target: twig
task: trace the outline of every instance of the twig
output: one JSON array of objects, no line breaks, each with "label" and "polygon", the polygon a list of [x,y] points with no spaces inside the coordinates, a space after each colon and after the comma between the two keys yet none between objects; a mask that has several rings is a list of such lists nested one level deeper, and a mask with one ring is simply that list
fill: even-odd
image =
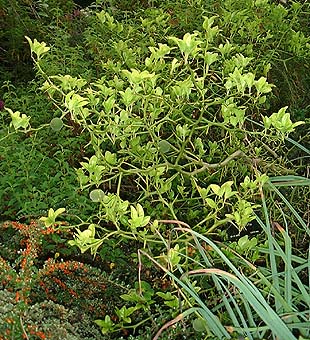
[{"label": "twig", "polygon": [[181,221],[175,220],[157,220],[159,224],[160,223],[173,224],[182,225],[188,228],[190,228],[190,226],[186,223]]},{"label": "twig", "polygon": [[163,331],[171,326],[176,323],[180,321],[184,318],[183,315],[184,314],[181,314],[179,315],[174,319],[168,322],[161,327],[154,337],[153,340],[157,340]]},{"label": "twig", "polygon": [[232,154],[225,159],[224,161],[217,163],[209,164],[211,163],[201,163],[204,165],[199,169],[195,170],[191,172],[187,172],[188,175],[193,176],[204,171],[208,169],[214,169],[226,166],[229,162],[236,158],[243,156],[244,156],[244,153],[242,151],[238,150]]},{"label": "twig", "polygon": [[29,340],[29,338],[25,330],[22,320],[21,315],[20,317],[20,322],[22,329],[23,333],[23,337],[24,336],[26,340]]}]

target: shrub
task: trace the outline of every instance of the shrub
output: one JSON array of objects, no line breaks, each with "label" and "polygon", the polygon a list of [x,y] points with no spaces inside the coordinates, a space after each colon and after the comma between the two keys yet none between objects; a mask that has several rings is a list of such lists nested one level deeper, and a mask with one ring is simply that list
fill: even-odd
[{"label": "shrub", "polygon": [[[0,333],[7,339],[12,337],[20,339],[27,335],[34,339],[91,339],[100,337],[99,331],[96,327],[91,325],[91,318],[103,316],[108,312],[114,311],[108,307],[104,308],[103,304],[110,295],[106,280],[100,270],[76,261],[57,261],[52,258],[45,259],[47,251],[51,252],[52,239],[49,243],[49,248],[41,245],[47,246],[44,238],[61,233],[52,227],[46,228],[40,223],[32,221],[29,225],[14,222],[1,224],[0,261],[1,272],[0,276],[1,292],[0,307],[2,311],[0,322]],[[111,283],[111,288],[115,294],[117,287]],[[60,246],[55,243],[55,250],[61,251]],[[117,298],[112,302],[117,304]]]},{"label": "shrub", "polygon": [[54,25],[50,22],[56,23],[66,13],[73,11],[73,1],[56,1],[52,0],[36,1],[0,0],[0,6],[1,10],[0,15],[0,33],[1,47],[0,51],[1,69],[1,81],[10,79],[16,82],[30,80],[32,79],[33,75],[30,59],[29,50],[25,44],[24,37],[26,35],[41,37],[46,36],[46,32]]},{"label": "shrub", "polygon": [[[102,315],[100,291],[106,294],[105,288],[97,282],[98,271],[86,269],[74,260],[62,262],[48,259],[43,267],[35,263],[38,285],[21,291],[27,308],[28,298],[40,304],[42,294],[55,303],[61,300],[70,310],[87,309],[90,301],[96,308],[96,322],[104,334],[124,332],[124,336],[149,336],[169,314],[172,319],[158,333],[185,316],[198,315],[187,332],[190,336],[261,337],[274,335],[293,339],[293,330],[299,328],[304,335],[304,314],[292,315],[295,309],[302,309],[307,300],[303,278],[294,274],[294,281],[300,291],[291,293],[297,298],[302,293],[302,303],[295,301],[290,293],[290,274],[281,271],[281,266],[304,275],[305,257],[297,258],[302,265],[293,267],[288,260],[293,256],[288,231],[278,228],[284,239],[273,241],[270,219],[285,221],[286,213],[297,214],[284,195],[290,192],[288,187],[309,185],[309,180],[294,175],[305,170],[304,156],[309,150],[288,136],[296,132],[304,122],[294,120],[292,107],[280,105],[274,98],[282,91],[282,79],[291,73],[282,70],[288,58],[295,58],[297,63],[309,60],[307,30],[304,26],[304,12],[308,7],[296,3],[286,7],[265,1],[223,1],[208,3],[185,1],[167,3],[136,12],[123,12],[100,1],[93,5],[60,20],[61,25],[54,26],[53,37],[48,35],[45,42],[39,42],[34,36],[27,37],[37,74],[37,85],[47,97],[51,113],[47,120],[34,112],[17,111],[6,104],[3,116],[4,136],[7,151],[10,142],[26,141],[20,154],[26,155],[32,142],[31,156],[44,165],[41,150],[56,151],[49,143],[41,149],[45,139],[58,141],[62,146],[53,154],[58,157],[45,164],[49,169],[57,158],[70,185],[56,181],[61,177],[58,167],[55,172],[55,186],[61,184],[61,189],[46,187],[53,206],[63,206],[71,213],[80,207],[89,209],[73,219],[74,235],[70,234],[69,244],[77,246],[86,258],[88,249],[97,261],[108,257],[112,267],[123,254],[124,246],[132,252],[139,245],[144,245],[137,258],[132,254],[133,262],[139,265],[139,283],[120,297],[127,303]],[[155,279],[152,287],[142,277],[141,254],[146,254],[149,271],[154,262],[171,278],[167,290],[158,289]],[[7,261],[3,261],[5,287],[10,289],[8,277],[14,278],[12,285],[19,288],[19,273]],[[64,192],[78,192],[72,183],[75,167],[81,194],[72,210],[69,204],[75,200],[61,201]],[[50,210],[43,219],[46,229],[54,225],[56,216],[65,209]],[[27,265],[27,256],[37,257],[30,236],[20,264]],[[306,97],[296,98],[293,90],[280,104],[299,105]],[[301,163],[298,173],[292,166],[287,149],[296,152]],[[286,204],[285,208],[266,213],[267,208],[276,203],[275,194]],[[267,232],[251,239],[247,234],[251,228]],[[249,261],[263,261],[264,268],[258,273]],[[301,69],[296,69],[296,77],[303,82],[306,78]],[[191,275],[203,275],[199,283],[191,281]],[[264,290],[274,286],[270,300]],[[290,302],[279,308],[284,295]],[[308,232],[307,226],[298,218],[303,231]],[[84,289],[90,284],[96,296]],[[262,190],[267,187],[272,193],[264,196]],[[186,237],[180,232],[190,225]],[[265,225],[259,217],[263,212],[266,217]],[[21,131],[26,133],[20,140],[16,133]],[[256,285],[251,281],[252,276],[261,281]],[[18,209],[30,210],[19,202]],[[179,225],[177,233],[171,228],[175,224]],[[185,13],[189,13],[195,20],[188,20]],[[43,185],[36,193],[42,194],[45,189]],[[8,208],[14,209],[15,203],[13,199]],[[215,240],[222,241],[220,250]],[[29,187],[39,179],[39,173]],[[285,321],[288,312],[291,323]],[[42,241],[44,248],[49,241]],[[274,323],[268,319],[272,314]]]}]

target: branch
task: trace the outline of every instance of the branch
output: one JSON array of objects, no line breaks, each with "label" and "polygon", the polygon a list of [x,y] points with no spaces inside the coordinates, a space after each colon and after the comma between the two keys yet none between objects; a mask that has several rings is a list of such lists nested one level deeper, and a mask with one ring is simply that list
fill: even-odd
[{"label": "branch", "polygon": [[218,163],[214,163],[212,164],[203,162],[200,164],[204,165],[202,167],[191,172],[188,172],[181,169],[181,166],[177,165],[169,164],[171,167],[176,169],[180,172],[185,175],[191,176],[195,176],[197,174],[206,171],[204,170],[214,169],[226,166],[229,162],[236,158],[238,158],[246,155],[242,152],[243,151],[237,150],[229,156],[223,161]]}]

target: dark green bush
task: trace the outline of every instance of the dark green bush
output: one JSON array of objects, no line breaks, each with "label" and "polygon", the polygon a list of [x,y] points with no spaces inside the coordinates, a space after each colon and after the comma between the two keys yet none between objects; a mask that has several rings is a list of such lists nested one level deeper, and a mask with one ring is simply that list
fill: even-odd
[{"label": "dark green bush", "polygon": [[65,15],[72,13],[74,6],[73,0],[63,0],[59,1],[49,0],[40,1],[6,0],[0,0],[0,7],[0,81],[11,79],[17,82],[21,82],[33,79],[33,73],[29,50],[24,38],[25,35],[41,38],[46,37],[47,33],[51,31],[56,24],[60,25]]}]

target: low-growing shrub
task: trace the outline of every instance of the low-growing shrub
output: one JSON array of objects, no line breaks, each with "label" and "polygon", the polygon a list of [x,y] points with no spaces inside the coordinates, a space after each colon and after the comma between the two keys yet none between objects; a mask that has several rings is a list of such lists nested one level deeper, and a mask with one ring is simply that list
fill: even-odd
[{"label": "low-growing shrub", "polygon": [[[15,222],[1,224],[0,255],[0,269],[1,299],[0,307],[2,311],[0,322],[0,334],[6,337],[2,339],[22,339],[27,335],[33,339],[88,339],[100,338],[99,330],[92,321],[95,317],[103,317],[108,313],[113,313],[115,304],[119,303],[116,297],[111,300],[111,295],[115,293],[119,288],[103,275],[100,270],[83,263],[71,260],[65,261],[61,260],[62,255],[68,256],[68,252],[54,253],[54,258],[46,259],[47,255],[53,253],[51,249],[52,239],[47,245],[44,239],[54,235],[56,239],[64,232],[57,231],[53,226],[47,228],[40,222],[33,221],[28,225]],[[62,251],[57,242],[54,247],[54,251]]]}]

